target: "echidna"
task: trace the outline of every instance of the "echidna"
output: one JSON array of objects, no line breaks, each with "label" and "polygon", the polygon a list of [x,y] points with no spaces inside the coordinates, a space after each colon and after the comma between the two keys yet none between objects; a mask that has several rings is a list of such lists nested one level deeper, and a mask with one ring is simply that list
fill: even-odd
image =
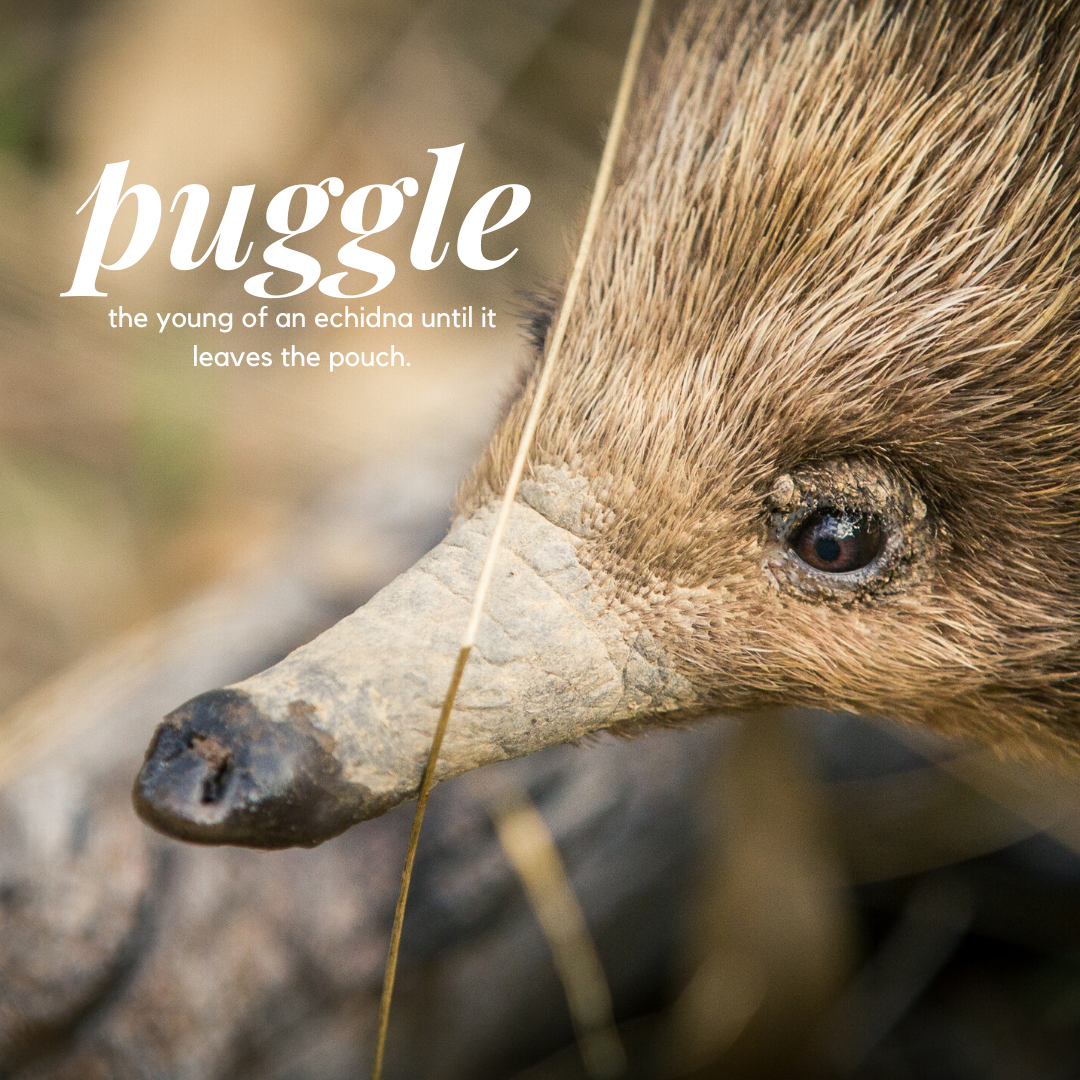
[{"label": "echidna", "polygon": [[[632,130],[552,384],[477,642],[443,749],[439,778],[613,726],[629,728],[785,704],[870,713],[985,739],[1006,751],[1068,762],[1080,759],[1080,220],[1080,6],[1056,0],[720,0],[690,3],[643,81]],[[262,674],[187,702],[160,725],[135,788],[139,813],[159,829],[190,840],[269,846],[316,843],[415,794],[492,520],[535,383],[530,373],[461,495],[459,521],[439,546],[357,612]]]}]

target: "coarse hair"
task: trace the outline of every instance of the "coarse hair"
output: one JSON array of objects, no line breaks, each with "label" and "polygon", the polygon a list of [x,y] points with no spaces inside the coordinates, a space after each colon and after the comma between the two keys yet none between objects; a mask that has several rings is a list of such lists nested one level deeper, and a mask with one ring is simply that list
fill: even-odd
[{"label": "coarse hair", "polygon": [[[725,0],[686,6],[644,77],[622,161],[537,433],[528,473],[535,482],[554,472],[584,479],[588,490],[574,525],[598,595],[662,643],[697,689],[702,708],[735,711],[779,703],[876,713],[988,739],[1006,749],[1074,758],[1080,755],[1080,227],[1075,210],[1080,189],[1080,5],[1044,0],[867,0]],[[790,476],[800,491],[897,492],[901,529],[924,530],[890,580],[848,595],[801,591],[769,568],[770,490]],[[465,515],[501,492],[534,384],[530,375],[459,498]]]}]

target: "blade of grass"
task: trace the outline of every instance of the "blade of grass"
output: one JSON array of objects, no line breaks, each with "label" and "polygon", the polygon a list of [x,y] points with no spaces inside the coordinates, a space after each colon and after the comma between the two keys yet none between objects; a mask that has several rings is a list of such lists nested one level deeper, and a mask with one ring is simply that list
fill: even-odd
[{"label": "blade of grass", "polygon": [[392,927],[378,1020],[371,1080],[381,1079],[390,1010],[406,904],[421,826],[440,751],[462,674],[475,641],[495,562],[558,356],[584,271],[602,207],[608,191],[655,0],[641,0],[620,81],[615,107],[581,238],[564,299],[539,378],[508,482],[494,525],[454,670],[446,693],[419,788],[415,814],[405,858],[399,894]]},{"label": "blade of grass", "polygon": [[564,991],[585,1070],[593,1080],[611,1080],[624,1074],[627,1062],[624,1048],[615,1026],[610,992],[598,953],[553,838],[540,813],[523,792],[507,792],[502,799],[493,802],[490,810],[502,848],[517,873],[550,948]]}]

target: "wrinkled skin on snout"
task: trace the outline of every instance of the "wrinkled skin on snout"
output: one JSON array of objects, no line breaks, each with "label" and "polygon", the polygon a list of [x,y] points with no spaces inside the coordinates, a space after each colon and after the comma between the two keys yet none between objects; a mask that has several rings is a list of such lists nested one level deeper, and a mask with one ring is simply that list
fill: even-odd
[{"label": "wrinkled skin on snout", "polygon": [[[266,672],[231,687],[201,695],[170,714],[159,727],[135,787],[136,809],[153,826],[185,840],[271,847],[314,844],[415,794],[483,557],[493,514],[484,510],[457,527],[440,545],[353,615]],[[647,632],[634,633],[602,600],[576,554],[582,540],[522,502],[513,512],[477,645],[463,680],[437,775],[441,780],[483,764],[522,755],[646,713],[671,712],[690,703],[689,689]],[[549,509],[558,488],[530,484],[524,490]]]},{"label": "wrinkled skin on snout", "polygon": [[[903,5],[775,0],[759,5],[692,3],[643,89],[551,383],[475,650],[465,673],[439,767],[439,778],[599,730],[785,705],[875,714],[989,741],[1007,753],[1080,762],[1080,274],[1080,80],[1080,8],[922,0]],[[270,846],[314,843],[415,793],[453,664],[494,514],[535,389],[533,371],[459,497],[459,523],[444,542],[362,609],[267,672],[184,705],[163,722],[135,788],[136,807],[148,822],[185,839]]]}]

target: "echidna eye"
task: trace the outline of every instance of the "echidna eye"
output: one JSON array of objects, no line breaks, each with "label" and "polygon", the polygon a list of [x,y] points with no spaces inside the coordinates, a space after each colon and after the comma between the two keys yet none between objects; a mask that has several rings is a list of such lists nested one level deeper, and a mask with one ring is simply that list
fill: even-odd
[{"label": "echidna eye", "polygon": [[885,538],[879,522],[875,516],[852,514],[834,509],[823,509],[811,516],[791,541],[791,549],[808,566],[827,573],[846,573],[861,569],[873,561],[882,549]]}]

